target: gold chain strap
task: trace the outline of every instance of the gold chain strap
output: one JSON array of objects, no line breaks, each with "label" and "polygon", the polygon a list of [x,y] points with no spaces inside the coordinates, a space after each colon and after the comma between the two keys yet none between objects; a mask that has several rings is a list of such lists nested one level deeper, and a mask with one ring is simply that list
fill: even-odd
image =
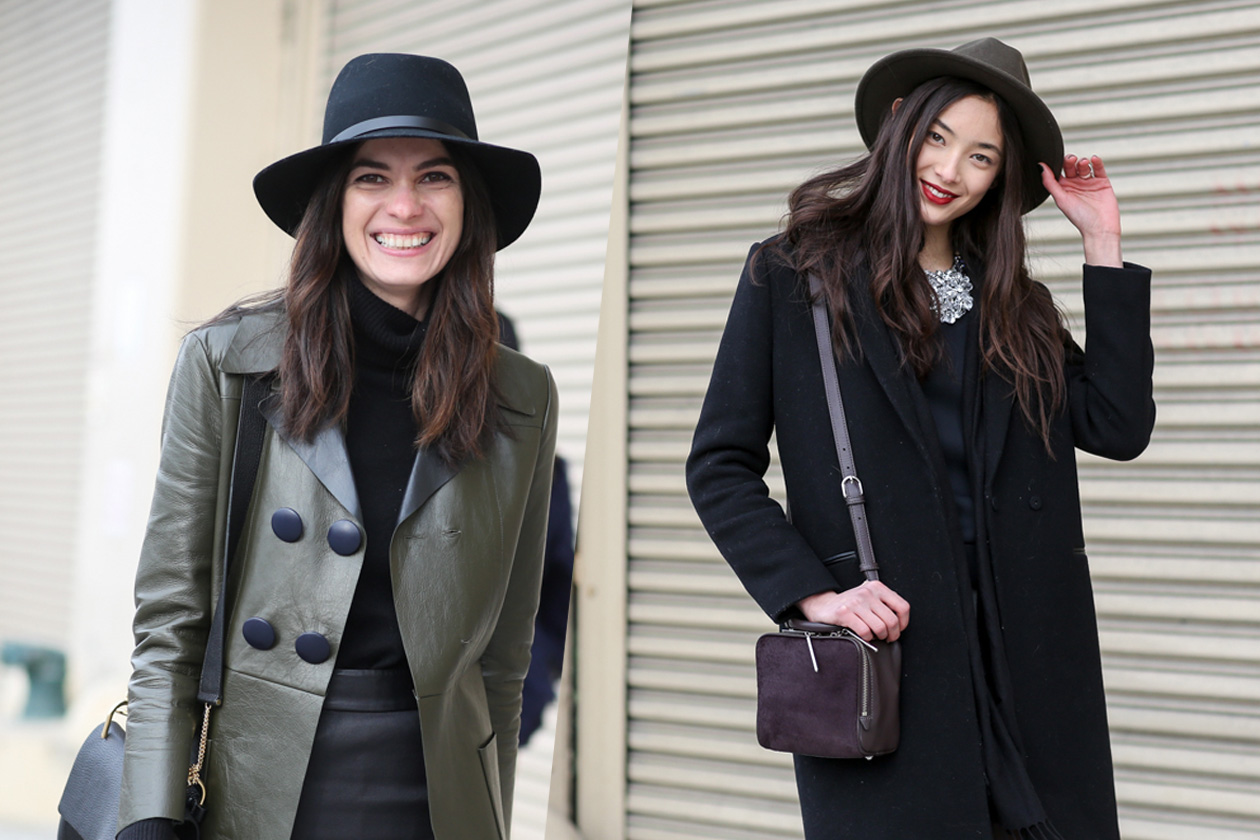
[{"label": "gold chain strap", "polygon": [[195,786],[199,788],[200,794],[198,805],[204,805],[206,798],[206,787],[200,776],[207,748],[208,732],[212,704],[207,702],[205,706],[201,728],[197,759],[195,764],[191,765],[188,772],[187,783],[189,787]]}]

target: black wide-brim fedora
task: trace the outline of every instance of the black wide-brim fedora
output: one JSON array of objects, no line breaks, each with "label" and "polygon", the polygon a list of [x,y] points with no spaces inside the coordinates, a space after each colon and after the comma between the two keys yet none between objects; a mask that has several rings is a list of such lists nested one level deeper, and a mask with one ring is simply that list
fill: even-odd
[{"label": "black wide-brim fedora", "polygon": [[440,59],[408,54],[366,54],[350,60],[334,81],[327,101],[321,145],[284,158],[259,172],[252,183],[256,197],[271,221],[293,236],[315,191],[327,171],[354,145],[375,138],[402,137],[430,138],[460,149],[475,165],[485,183],[495,217],[498,249],[508,246],[522,234],[534,216],[541,192],[541,176],[537,159],[530,153],[479,141],[469,92],[457,68]]},{"label": "black wide-brim fedora", "polygon": [[1042,183],[1038,162],[1045,162],[1056,174],[1061,170],[1064,153],[1062,133],[1050,109],[1032,89],[1026,64],[1020,51],[995,38],[985,37],[962,45],[952,50],[917,48],[892,53],[876,62],[862,77],[856,90],[855,109],[859,131],[868,149],[873,146],[883,120],[891,113],[893,102],[907,95],[924,82],[939,77],[949,76],[977,82],[1001,97],[1014,114],[1019,124],[1026,155],[1025,213],[1042,204],[1049,195]]}]

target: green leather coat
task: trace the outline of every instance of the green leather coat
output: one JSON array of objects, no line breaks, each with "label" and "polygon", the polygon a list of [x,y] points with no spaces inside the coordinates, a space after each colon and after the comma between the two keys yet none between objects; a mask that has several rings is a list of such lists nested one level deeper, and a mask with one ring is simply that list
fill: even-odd
[{"label": "green leather coat", "polygon": [[[418,700],[433,827],[438,840],[500,840],[507,836],[516,758],[522,681],[528,666],[541,573],[556,430],[556,391],[547,368],[501,348],[496,373],[503,414],[513,434],[497,434],[482,457],[451,469],[424,453],[417,457],[390,548],[396,610]],[[320,711],[363,558],[363,547],[349,557],[333,553],[325,539],[330,524],[343,518],[362,523],[342,434],[329,428],[309,444],[285,439],[270,415],[256,486],[232,572],[223,703],[212,715],[203,840],[288,840]],[[197,330],[184,340],[169,386],[155,494],[137,573],[135,635],[120,826],[151,817],[182,819],[188,762],[201,709],[195,695],[212,606],[219,590],[227,494],[243,374],[272,371],[278,363],[285,328],[279,312],[260,312]],[[316,666],[297,657],[292,640],[305,631],[321,632],[332,644],[332,657]],[[270,515],[280,506],[299,510],[306,527],[297,543],[284,543],[271,532]],[[277,644],[268,651],[248,646],[240,627],[250,616],[266,616],[276,630]]]}]

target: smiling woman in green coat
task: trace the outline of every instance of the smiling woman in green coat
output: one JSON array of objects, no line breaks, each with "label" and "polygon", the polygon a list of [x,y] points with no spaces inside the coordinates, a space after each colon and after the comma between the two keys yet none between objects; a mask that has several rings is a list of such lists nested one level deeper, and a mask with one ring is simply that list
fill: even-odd
[{"label": "smiling woman in green coat", "polygon": [[154,499],[138,572],[133,663],[119,836],[125,840],[174,837],[184,816],[186,774],[202,717],[197,682],[222,573],[224,522],[244,376],[265,376],[271,391],[258,407],[267,423],[256,481],[228,580],[223,701],[210,717],[203,840],[349,837],[496,840],[508,836],[521,695],[539,590],[557,420],[555,386],[546,368],[498,345],[492,295],[493,255],[521,235],[537,206],[541,178],[532,154],[479,142],[465,84],[455,68],[434,58],[371,54],[350,61],[331,88],[322,145],[281,160],[259,173],[254,189],[268,217],[297,238],[287,288],[228,310],[185,339],[170,383]]}]

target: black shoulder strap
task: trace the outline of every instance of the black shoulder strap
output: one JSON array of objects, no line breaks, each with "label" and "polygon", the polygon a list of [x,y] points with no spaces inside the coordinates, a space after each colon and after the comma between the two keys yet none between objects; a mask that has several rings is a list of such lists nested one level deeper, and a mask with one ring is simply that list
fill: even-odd
[{"label": "black shoulder strap", "polygon": [[221,591],[213,617],[204,657],[198,695],[200,702],[218,704],[222,698],[223,655],[225,644],[229,567],[239,542],[242,525],[251,499],[260,461],[266,425],[259,405],[269,392],[269,379],[257,376],[245,376],[243,383],[229,497]]},{"label": "black shoulder strap", "polygon": [[831,338],[830,325],[820,280],[812,273],[808,279],[813,302],[812,312],[834,440],[842,473],[842,493],[850,514],[857,545],[860,568],[868,580],[878,580],[878,570],[865,512],[863,487],[857,475],[839,384]]}]

